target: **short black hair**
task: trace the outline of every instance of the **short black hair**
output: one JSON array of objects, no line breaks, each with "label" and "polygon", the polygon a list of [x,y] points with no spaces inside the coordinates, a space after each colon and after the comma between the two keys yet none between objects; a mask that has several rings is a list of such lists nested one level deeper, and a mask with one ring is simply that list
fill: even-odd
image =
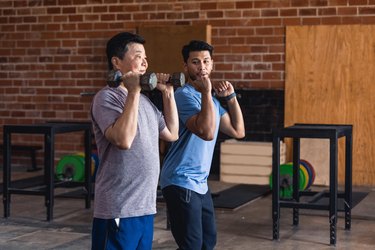
[{"label": "short black hair", "polygon": [[195,51],[209,51],[211,57],[212,57],[213,51],[213,47],[209,44],[203,41],[199,40],[193,40],[189,42],[189,44],[183,46],[182,50],[182,54],[184,62],[186,63],[189,57],[190,52]]},{"label": "short black hair", "polygon": [[123,33],[119,33],[111,38],[107,43],[106,50],[108,65],[109,70],[113,70],[113,66],[111,61],[114,56],[119,58],[122,60],[125,54],[128,50],[128,46],[130,43],[134,43],[145,44],[145,39],[139,35],[128,32],[121,32]]}]

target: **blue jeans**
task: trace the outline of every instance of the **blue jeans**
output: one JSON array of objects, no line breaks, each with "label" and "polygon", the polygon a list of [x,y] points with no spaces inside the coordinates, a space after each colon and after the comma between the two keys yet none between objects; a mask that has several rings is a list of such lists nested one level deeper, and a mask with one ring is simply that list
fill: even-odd
[{"label": "blue jeans", "polygon": [[115,219],[104,219],[94,218],[92,232],[92,250],[117,250],[121,249],[132,250],[152,250],[153,230],[153,225],[154,215],[146,215],[146,216],[126,218],[121,218],[117,226]]},{"label": "blue jeans", "polygon": [[217,237],[214,208],[210,191],[203,195],[184,188],[172,185],[165,187],[162,191],[164,197],[166,201],[169,219],[170,219],[172,234],[179,248],[179,249],[194,250],[204,249],[209,250],[214,249],[216,242],[216,235]]}]

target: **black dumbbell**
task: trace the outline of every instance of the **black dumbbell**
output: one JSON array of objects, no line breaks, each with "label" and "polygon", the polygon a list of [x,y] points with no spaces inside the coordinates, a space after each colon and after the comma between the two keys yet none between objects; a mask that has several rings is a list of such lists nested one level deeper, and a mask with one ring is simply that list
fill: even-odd
[{"label": "black dumbbell", "polygon": [[[156,88],[157,82],[157,78],[155,73],[146,72],[146,73],[140,76],[140,81],[141,89],[144,91],[151,91]],[[107,84],[111,87],[118,87],[122,81],[122,75],[120,71],[113,71],[113,70],[109,72],[107,79]],[[169,78],[167,82],[171,84],[175,87],[180,87],[184,86],[185,82],[185,76],[183,73],[179,72],[174,72]]]},{"label": "black dumbbell", "polygon": [[[157,82],[157,78],[155,73],[151,73],[147,72],[146,73],[140,76],[140,81],[141,89],[144,91],[150,91],[154,89],[155,89]],[[108,86],[116,88],[121,84],[122,80],[122,74],[119,70],[115,71],[116,70],[111,70],[108,74],[107,78],[107,82]]]},{"label": "black dumbbell", "polygon": [[173,86],[177,88],[177,87],[181,87],[185,85],[185,75],[181,72],[174,72],[170,77],[167,82],[168,83],[172,84]]}]

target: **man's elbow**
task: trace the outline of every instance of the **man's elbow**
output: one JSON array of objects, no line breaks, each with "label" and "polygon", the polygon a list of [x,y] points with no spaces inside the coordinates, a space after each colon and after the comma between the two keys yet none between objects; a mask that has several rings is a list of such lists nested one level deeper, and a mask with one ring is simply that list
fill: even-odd
[{"label": "man's elbow", "polygon": [[178,140],[179,138],[178,132],[176,135],[173,135],[169,138],[168,139],[169,142],[173,142]]},{"label": "man's elbow", "polygon": [[121,150],[128,150],[130,149],[132,145],[132,141],[127,140],[123,140],[121,141],[115,142],[114,145]]},{"label": "man's elbow", "polygon": [[236,133],[234,137],[237,139],[241,139],[245,137],[246,133],[245,135],[245,131],[240,131]]},{"label": "man's elbow", "polygon": [[214,139],[215,138],[214,133],[214,131],[207,131],[205,132],[201,132],[198,136],[202,139],[206,141],[210,141]]}]

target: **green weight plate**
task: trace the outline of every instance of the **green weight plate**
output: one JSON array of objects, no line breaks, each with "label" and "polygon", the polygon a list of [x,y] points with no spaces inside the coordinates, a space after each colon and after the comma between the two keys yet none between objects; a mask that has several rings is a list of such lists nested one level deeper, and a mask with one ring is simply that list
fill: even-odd
[{"label": "green weight plate", "polygon": [[[291,198],[293,193],[293,165],[292,163],[288,163],[286,164],[281,164],[280,167],[280,173],[279,171],[280,180],[279,184],[280,186],[280,198]],[[299,190],[304,190],[306,183],[305,175],[301,169],[299,169]],[[270,183],[270,187],[272,190],[272,174],[271,174],[269,179]]]},{"label": "green weight plate", "polygon": [[84,162],[81,157],[80,157],[76,155],[66,155],[61,158],[56,167],[55,173],[58,180],[67,180],[80,182],[84,180]]},{"label": "green weight plate", "polygon": [[[291,176],[292,178],[293,174],[293,163],[291,162],[288,163],[280,165],[280,175],[284,173]],[[299,190],[304,190],[304,189],[306,185],[306,180],[305,175],[301,169],[300,167],[299,172]]]}]

